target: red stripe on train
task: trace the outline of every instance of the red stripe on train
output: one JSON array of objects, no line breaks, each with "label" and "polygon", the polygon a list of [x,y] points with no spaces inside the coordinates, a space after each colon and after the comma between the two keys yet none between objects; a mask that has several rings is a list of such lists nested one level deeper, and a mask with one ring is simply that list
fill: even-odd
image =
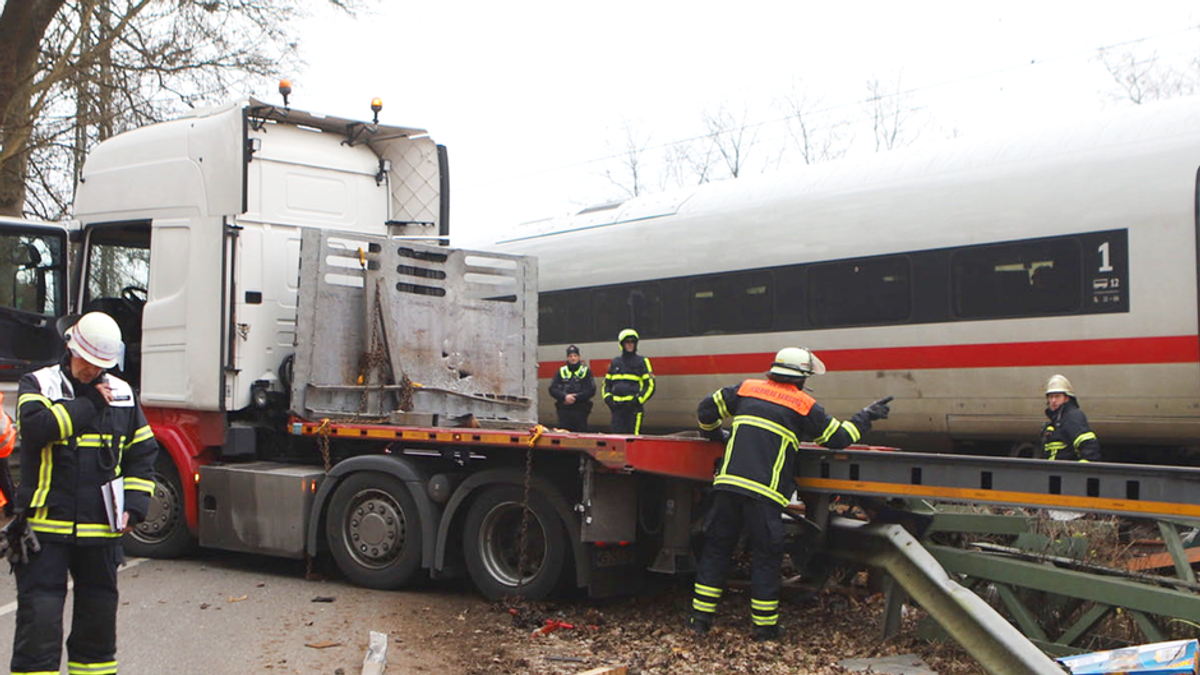
[{"label": "red stripe on train", "polygon": [[[1200,335],[1066,341],[1053,341],[860,349],[818,349],[817,354],[831,371],[900,370],[975,368],[1181,363],[1200,363]],[[765,372],[774,357],[774,353],[752,353],[657,357],[647,352],[657,375],[717,375]],[[539,362],[539,378],[552,378],[563,362]],[[608,359],[590,362],[593,374],[601,378],[607,371]]]}]

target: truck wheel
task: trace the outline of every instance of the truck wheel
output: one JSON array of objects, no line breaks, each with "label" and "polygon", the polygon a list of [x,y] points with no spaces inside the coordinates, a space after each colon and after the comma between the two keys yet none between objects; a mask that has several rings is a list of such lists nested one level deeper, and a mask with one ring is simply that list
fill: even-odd
[{"label": "truck wheel", "polygon": [[519,571],[520,559],[520,534],[524,490],[516,485],[500,485],[486,489],[471,505],[465,524],[463,543],[466,564],[471,578],[482,593],[491,600],[518,594],[527,599],[538,599],[548,596],[556,587],[564,571],[568,542],[565,529],[558,515],[548,501],[539,493],[530,493],[525,568],[523,576]]},{"label": "truck wheel", "polygon": [[416,504],[404,483],[391,475],[375,472],[361,472],[350,475],[334,491],[326,516],[326,534],[330,550],[339,568],[348,579],[362,587],[378,589],[394,589],[413,582],[420,567],[422,550],[421,525]]},{"label": "truck wheel", "polygon": [[170,457],[160,455],[155,464],[153,477],[155,489],[150,501],[146,518],[121,540],[125,553],[131,556],[155,558],[173,558],[185,553],[196,543],[188,528],[184,512],[184,496],[181,479]]}]

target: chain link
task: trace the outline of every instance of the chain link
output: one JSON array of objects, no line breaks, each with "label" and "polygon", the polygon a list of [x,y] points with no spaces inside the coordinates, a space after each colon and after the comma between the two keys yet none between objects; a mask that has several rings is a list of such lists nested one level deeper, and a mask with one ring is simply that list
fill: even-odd
[{"label": "chain link", "polygon": [[525,572],[528,567],[528,530],[531,511],[529,504],[531,489],[534,448],[537,441],[545,431],[545,427],[539,424],[530,429],[530,438],[526,441],[527,445],[523,488],[522,515],[519,535],[518,576],[517,592],[513,597],[513,603],[517,604],[523,602],[522,589],[525,583]]}]

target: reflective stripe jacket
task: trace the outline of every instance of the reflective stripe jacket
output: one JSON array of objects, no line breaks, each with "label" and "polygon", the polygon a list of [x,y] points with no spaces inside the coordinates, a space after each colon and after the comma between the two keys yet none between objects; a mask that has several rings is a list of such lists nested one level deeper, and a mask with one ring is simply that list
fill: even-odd
[{"label": "reflective stripe jacket", "polygon": [[[559,370],[553,379],[548,392],[556,400],[556,407],[573,410],[591,411],[593,404],[592,400],[596,391],[595,382],[587,365],[581,362],[572,370],[570,364],[564,364]],[[564,399],[567,394],[575,394],[576,398],[574,405],[565,404]]]},{"label": "reflective stripe jacket", "polygon": [[641,407],[654,395],[655,383],[652,367],[649,359],[636,353],[623,353],[612,359],[604,381],[603,390],[604,401],[611,407]]},{"label": "reflective stripe jacket", "polygon": [[69,376],[68,367],[60,363],[23,376],[19,382],[18,417],[21,481],[17,496],[17,508],[26,509],[32,529],[44,539],[87,544],[115,543],[121,535],[109,529],[100,486],[118,476],[123,478],[125,507],[133,525],[145,518],[154,486],[152,474],[158,446],[129,384],[111,375],[104,375],[114,397],[108,405],[94,395],[84,395],[83,386]]},{"label": "reflective stripe jacket", "polygon": [[1100,445],[1096,436],[1090,429],[1087,418],[1074,399],[1069,399],[1056,411],[1046,408],[1048,420],[1042,428],[1042,458],[1051,460],[1084,461],[1102,461]]},{"label": "reflective stripe jacket", "polygon": [[727,443],[724,456],[714,481],[714,489],[730,490],[787,506],[794,488],[794,462],[799,443],[810,439],[822,446],[838,449],[856,442],[872,428],[867,413],[860,411],[845,423],[829,416],[814,399],[795,385],[766,380],[747,380],[740,384],[722,388],[700,402],[698,409],[698,422],[704,432],[714,432],[721,427],[722,419],[733,417],[732,432]]}]

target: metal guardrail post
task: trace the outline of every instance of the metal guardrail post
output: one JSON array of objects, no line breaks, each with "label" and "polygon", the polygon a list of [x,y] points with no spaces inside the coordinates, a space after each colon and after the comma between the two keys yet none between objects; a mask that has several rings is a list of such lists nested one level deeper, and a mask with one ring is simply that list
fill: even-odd
[{"label": "metal guardrail post", "polygon": [[983,600],[951,578],[921,543],[899,525],[879,525],[835,517],[831,522],[828,552],[837,557],[882,568],[992,675],[1062,675],[1063,670]]}]

